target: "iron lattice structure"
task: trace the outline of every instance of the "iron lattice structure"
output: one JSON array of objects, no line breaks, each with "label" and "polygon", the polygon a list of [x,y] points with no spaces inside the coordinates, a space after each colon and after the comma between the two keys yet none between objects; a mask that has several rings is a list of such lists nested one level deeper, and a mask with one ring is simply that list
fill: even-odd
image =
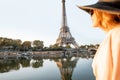
[{"label": "iron lattice structure", "polygon": [[78,48],[78,46],[75,40],[72,36],[70,32],[69,27],[67,25],[66,10],[65,5],[65,0],[62,0],[62,27],[61,25],[59,36],[57,40],[56,39],[56,44],[58,44],[60,46],[66,45],[66,46],[71,44],[76,48]]}]

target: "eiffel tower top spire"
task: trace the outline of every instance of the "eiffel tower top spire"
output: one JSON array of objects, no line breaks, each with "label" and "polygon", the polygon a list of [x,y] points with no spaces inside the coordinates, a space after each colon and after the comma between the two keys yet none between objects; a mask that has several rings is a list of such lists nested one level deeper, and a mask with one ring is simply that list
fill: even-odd
[{"label": "eiffel tower top spire", "polygon": [[62,20],[63,18],[62,23],[62,27],[68,26],[67,25],[67,21],[66,14],[65,1],[66,0],[62,0]]},{"label": "eiffel tower top spire", "polygon": [[[65,0],[62,0],[62,25],[61,30],[63,30],[63,32],[69,32],[69,28],[67,26],[67,20],[66,13]],[[71,34],[70,33],[70,35],[71,35]]]},{"label": "eiffel tower top spire", "polygon": [[67,25],[66,11],[65,4],[65,0],[62,0],[62,27],[61,25],[59,36],[57,40],[56,39],[56,44],[60,45],[58,46],[63,46],[65,43],[65,45],[74,44],[72,45],[76,48],[78,48],[78,46],[75,41],[71,34],[68,26]]}]

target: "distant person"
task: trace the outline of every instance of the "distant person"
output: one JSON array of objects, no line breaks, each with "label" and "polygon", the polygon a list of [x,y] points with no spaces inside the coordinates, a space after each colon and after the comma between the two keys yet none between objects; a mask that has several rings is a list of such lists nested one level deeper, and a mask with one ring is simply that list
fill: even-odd
[{"label": "distant person", "polygon": [[100,28],[104,31],[106,32],[106,36],[102,43],[100,45],[94,57],[92,65],[93,68],[93,72],[96,78],[96,80],[120,80],[120,0],[99,0],[98,2],[92,5],[82,6],[78,6],[80,9],[84,10],[90,14],[93,22],[93,26],[96,27]]}]

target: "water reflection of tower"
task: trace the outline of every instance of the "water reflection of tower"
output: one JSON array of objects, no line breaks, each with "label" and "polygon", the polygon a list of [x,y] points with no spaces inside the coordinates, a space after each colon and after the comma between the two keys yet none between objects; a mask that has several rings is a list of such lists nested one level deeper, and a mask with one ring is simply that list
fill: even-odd
[{"label": "water reflection of tower", "polygon": [[65,59],[61,59],[58,61],[56,61],[56,63],[60,71],[62,80],[72,80],[72,76],[74,69],[76,66],[76,64],[78,60],[78,58],[74,58],[73,61],[71,58],[67,58]]}]

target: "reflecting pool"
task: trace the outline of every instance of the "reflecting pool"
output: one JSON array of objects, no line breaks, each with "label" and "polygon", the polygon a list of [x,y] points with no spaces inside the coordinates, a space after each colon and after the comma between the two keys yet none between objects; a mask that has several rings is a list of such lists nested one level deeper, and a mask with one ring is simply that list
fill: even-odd
[{"label": "reflecting pool", "polygon": [[45,58],[41,57],[33,58],[28,58],[12,59],[1,59],[0,62],[0,80],[95,80],[92,70],[91,63],[92,63],[92,59],[91,57],[86,55],[86,56],[82,57],[84,56],[74,57],[76,56],[65,58]]}]

